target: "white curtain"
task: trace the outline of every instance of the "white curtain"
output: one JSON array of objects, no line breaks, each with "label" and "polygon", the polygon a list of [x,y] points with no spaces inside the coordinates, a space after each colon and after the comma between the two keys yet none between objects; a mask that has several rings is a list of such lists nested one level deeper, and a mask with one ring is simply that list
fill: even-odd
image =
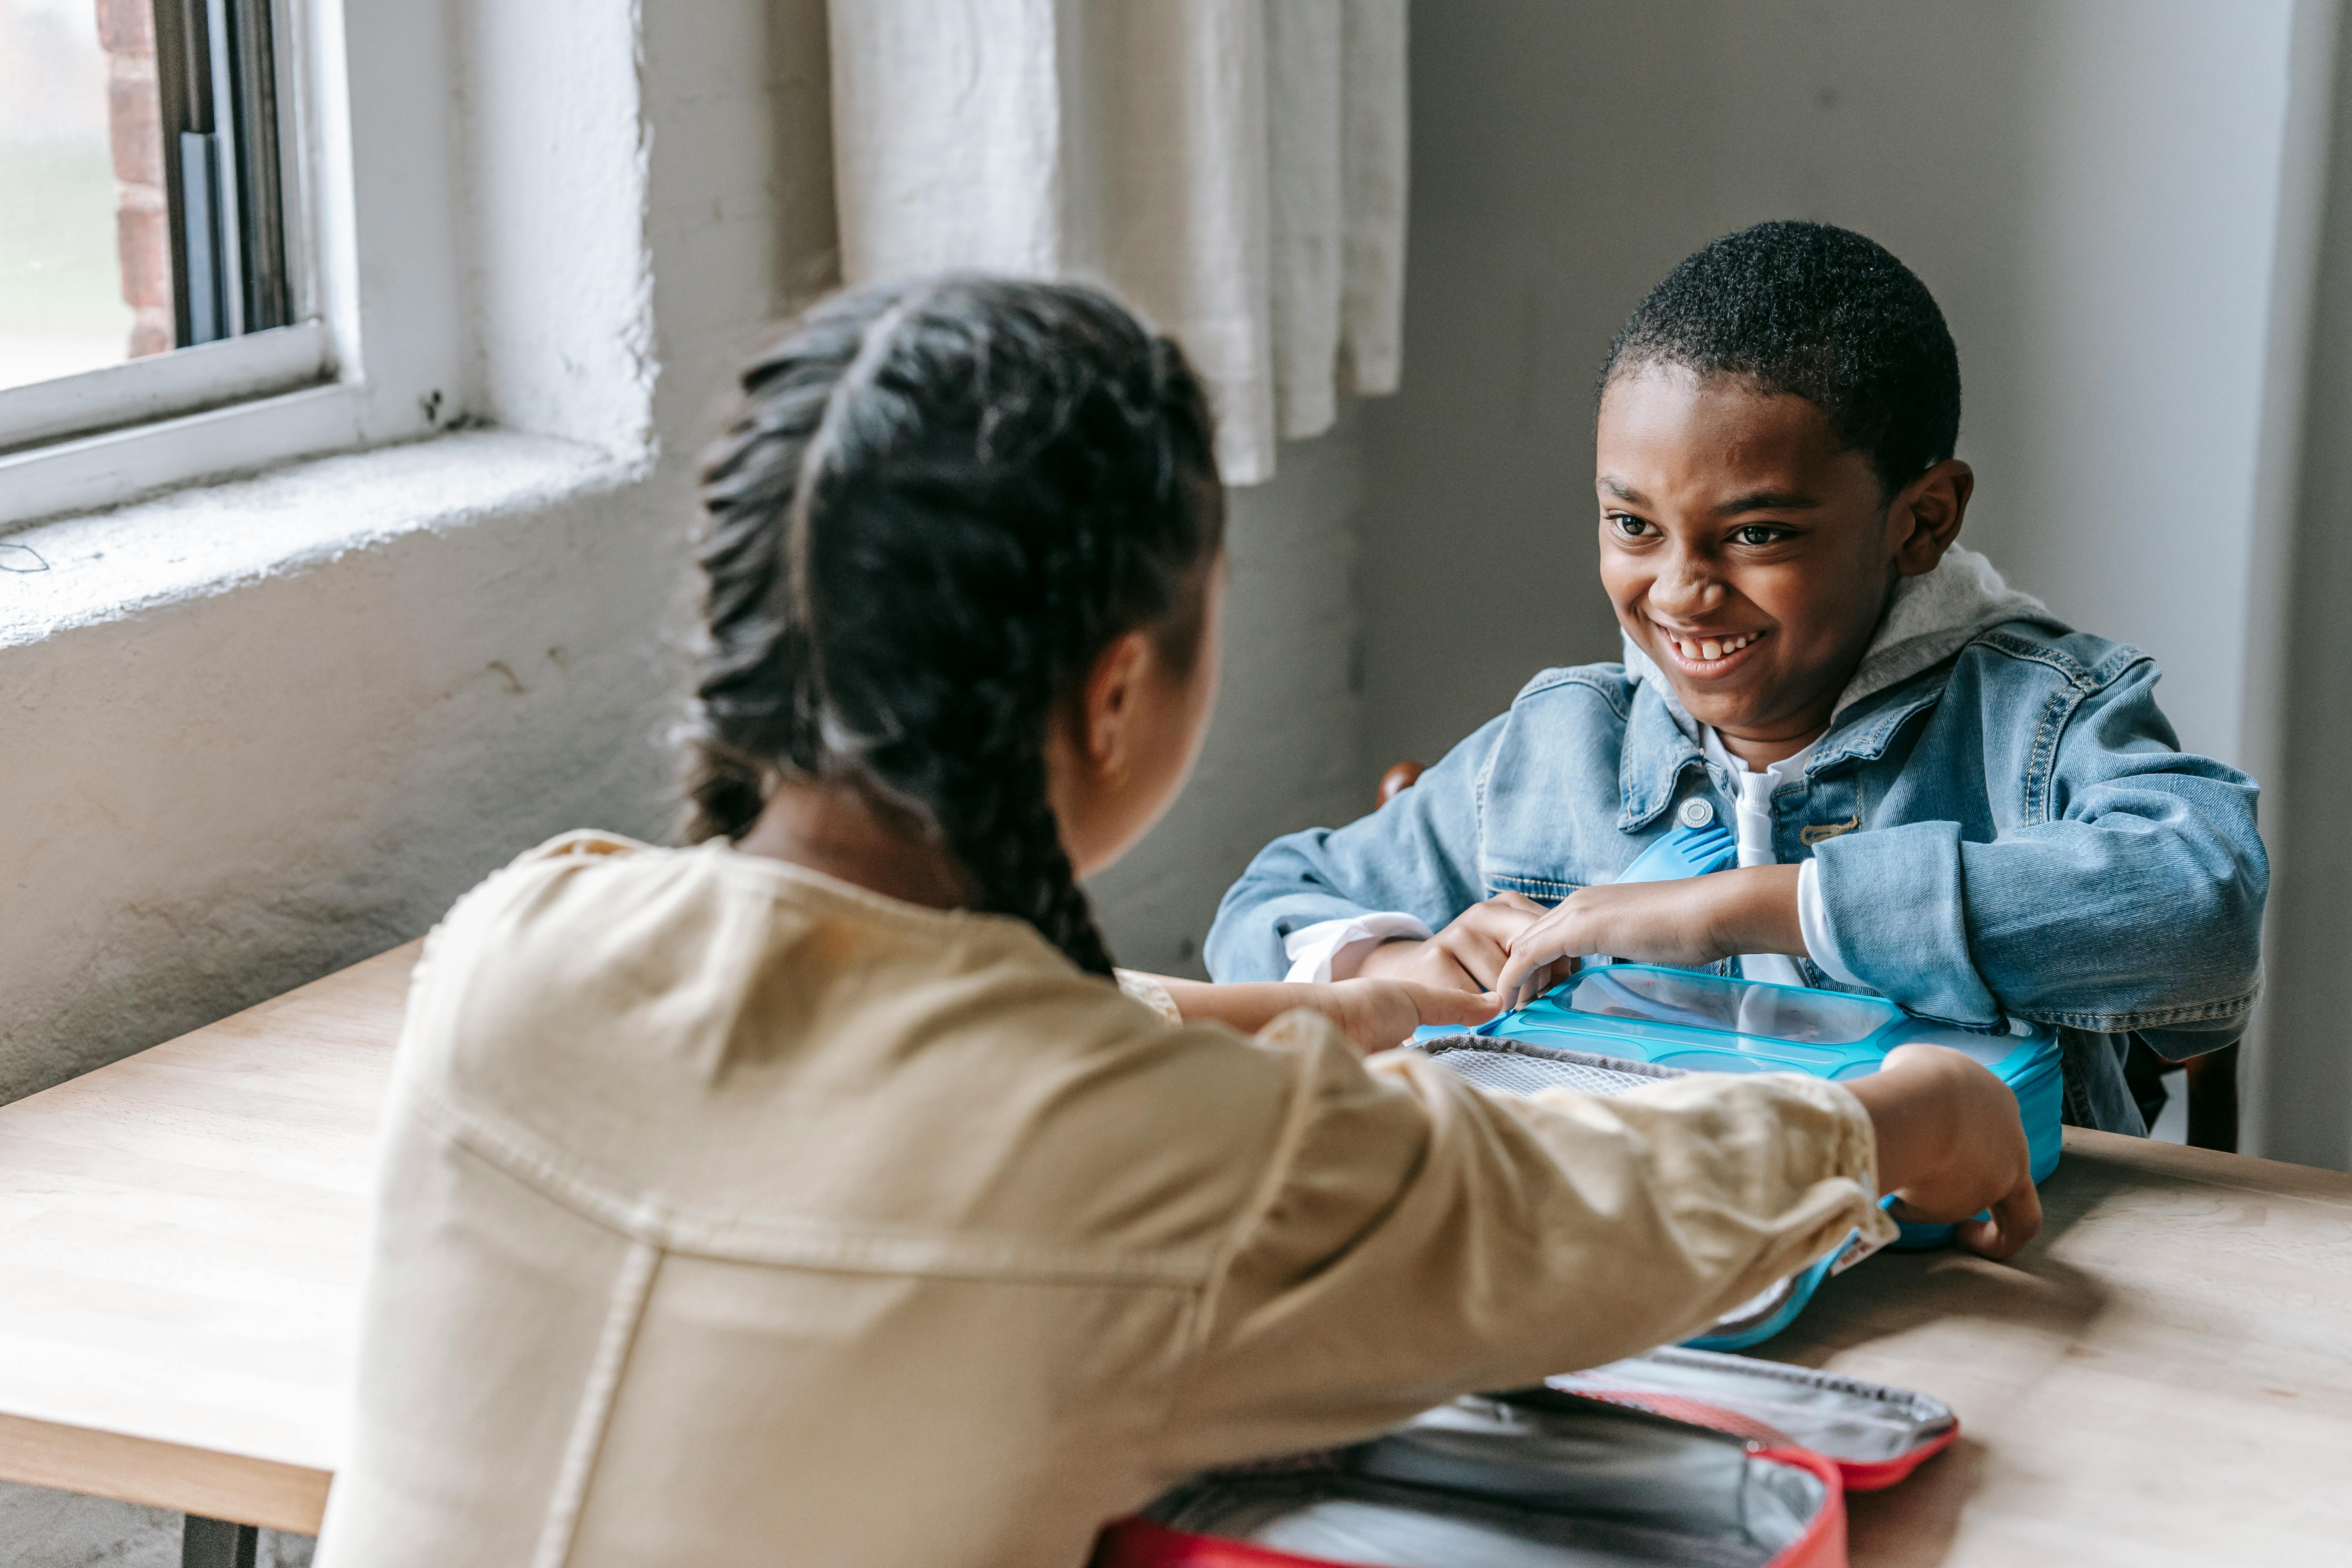
[{"label": "white curtain", "polygon": [[1218,457],[1228,483],[1255,484],[1273,476],[1277,439],[1316,436],[1332,425],[1338,391],[1382,395],[1397,386],[1406,195],[1405,0],[830,0],[834,140],[844,277],[852,284],[955,267],[1101,282],[1180,342],[1210,384],[1219,415]]}]

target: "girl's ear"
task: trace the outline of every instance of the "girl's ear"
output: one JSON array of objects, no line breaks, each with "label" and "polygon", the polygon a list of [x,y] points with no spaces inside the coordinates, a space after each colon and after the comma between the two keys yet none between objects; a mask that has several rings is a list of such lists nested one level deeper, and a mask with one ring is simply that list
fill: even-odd
[{"label": "girl's ear", "polygon": [[1933,570],[1959,533],[1973,489],[1973,470],[1966,462],[1948,458],[1928,468],[1899,493],[1891,510],[1897,530],[1895,563],[1902,575],[1920,576]]},{"label": "girl's ear", "polygon": [[1135,629],[1114,639],[1097,658],[1080,692],[1079,727],[1084,758],[1099,781],[1116,784],[1128,773],[1135,741],[1132,723],[1140,685],[1150,667],[1150,646],[1145,633]]}]

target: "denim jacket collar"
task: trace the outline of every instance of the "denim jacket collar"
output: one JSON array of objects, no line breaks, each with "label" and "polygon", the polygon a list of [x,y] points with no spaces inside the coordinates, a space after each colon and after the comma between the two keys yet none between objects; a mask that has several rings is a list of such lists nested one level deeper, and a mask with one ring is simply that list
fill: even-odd
[{"label": "denim jacket collar", "polygon": [[1706,767],[1695,721],[1662,680],[1635,680],[1625,729],[1621,762],[1621,810],[1616,826],[1622,831],[1635,831],[1650,824],[1674,802],[1684,772],[1692,767]]},{"label": "denim jacket collar", "polygon": [[[1621,831],[1636,831],[1647,826],[1674,803],[1684,773],[1694,766],[1709,771],[1699,739],[1699,727],[1661,679],[1636,679],[1626,725],[1620,773],[1622,807],[1616,825]],[[1958,649],[1931,668],[1841,711],[1819,743],[1804,772],[1808,781],[1838,765],[1881,757],[1908,720],[1932,707],[1940,700]],[[1729,790],[1729,779],[1714,779],[1718,790]]]},{"label": "denim jacket collar", "polygon": [[1858,761],[1873,761],[1883,755],[1906,722],[1938,703],[1960,649],[1956,648],[1937,664],[1871,698],[1840,710],[1805,770],[1808,780],[1833,766]]}]

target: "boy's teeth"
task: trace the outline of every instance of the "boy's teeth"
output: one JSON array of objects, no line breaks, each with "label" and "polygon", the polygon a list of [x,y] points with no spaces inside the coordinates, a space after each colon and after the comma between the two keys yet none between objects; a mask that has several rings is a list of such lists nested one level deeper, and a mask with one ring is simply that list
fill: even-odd
[{"label": "boy's teeth", "polygon": [[1671,639],[1677,650],[1684,658],[1696,661],[1714,661],[1737,652],[1754,642],[1758,634],[1745,634],[1727,638]]}]

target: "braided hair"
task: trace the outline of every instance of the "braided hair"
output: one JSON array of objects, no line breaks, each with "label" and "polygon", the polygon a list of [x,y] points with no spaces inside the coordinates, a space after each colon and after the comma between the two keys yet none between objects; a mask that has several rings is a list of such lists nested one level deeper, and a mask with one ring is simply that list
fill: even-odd
[{"label": "braided hair", "polygon": [[706,580],[706,634],[688,763],[689,839],[740,838],[779,780],[845,785],[944,845],[961,865],[977,908],[1025,919],[1085,970],[1108,974],[1111,961],[1066,855],[1047,795],[1048,723],[1114,638],[1150,626],[1177,668],[1189,668],[1204,613],[1206,569],[1223,543],[1209,412],[1202,387],[1179,350],[1097,291],[1076,286],[951,276],[844,292],[814,308],[741,374],[741,408],[706,460],[698,563]]}]

